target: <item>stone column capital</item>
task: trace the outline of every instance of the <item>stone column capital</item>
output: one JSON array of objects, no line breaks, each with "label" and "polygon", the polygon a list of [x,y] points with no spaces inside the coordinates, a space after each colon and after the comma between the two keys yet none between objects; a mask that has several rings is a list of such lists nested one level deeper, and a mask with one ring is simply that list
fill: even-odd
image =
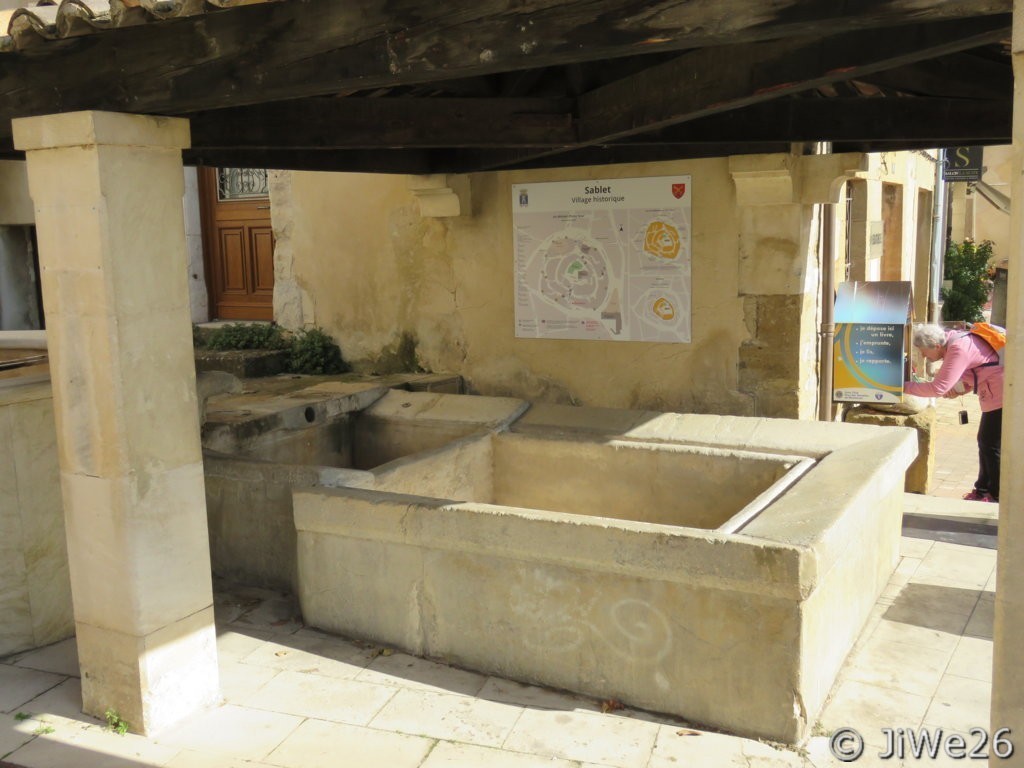
[{"label": "stone column capital", "polygon": [[471,209],[469,202],[469,185],[467,177],[442,174],[408,176],[407,182],[408,188],[417,200],[419,204],[421,216],[434,218],[455,217],[468,213]]},{"label": "stone column capital", "polygon": [[729,171],[735,185],[737,206],[754,206],[788,204],[795,201],[794,166],[799,158],[790,154],[773,154],[767,155],[733,156],[729,158]]},{"label": "stone column capital", "polygon": [[12,124],[15,149],[29,151],[67,147],[124,146],[179,150],[190,147],[189,120],[178,118],[96,111],[81,111],[15,119]]}]

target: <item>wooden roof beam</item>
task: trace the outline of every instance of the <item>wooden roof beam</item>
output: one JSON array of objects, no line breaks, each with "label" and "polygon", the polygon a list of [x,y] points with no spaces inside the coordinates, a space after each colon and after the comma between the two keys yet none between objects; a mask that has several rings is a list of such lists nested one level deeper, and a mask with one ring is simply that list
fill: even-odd
[{"label": "wooden roof beam", "polygon": [[908,97],[904,98],[799,98],[781,99],[695,120],[658,132],[630,138],[627,142],[635,144],[710,142],[833,141],[867,141],[890,140],[895,136],[908,141],[931,141],[933,146],[953,146],[985,141],[1010,143],[1013,105],[1009,100],[957,99]]},{"label": "wooden roof beam", "polygon": [[192,145],[197,149],[229,148],[246,149],[319,149],[467,147],[548,147],[572,144],[577,140],[572,114],[573,101],[569,99],[507,98],[370,98],[347,97],[307,99],[191,114]]},{"label": "wooden roof beam", "polygon": [[580,100],[581,140],[587,143],[601,143],[809,90],[823,84],[858,79],[869,74],[999,41],[1009,32],[1008,17],[960,22],[948,22],[867,32],[857,32],[812,39],[773,41],[742,46],[724,46],[693,51],[666,63],[591,91]]},{"label": "wooden roof beam", "polygon": [[697,0],[681,3],[676,0],[593,0],[583,3],[560,0],[459,0],[425,5],[421,0],[310,0],[251,5],[182,19],[96,33],[36,47],[34,54],[0,54],[0,132],[7,133],[13,117],[86,109],[99,109],[154,114],[175,114],[371,88],[413,84],[734,42],[746,42],[799,34],[820,37],[835,29],[876,29],[903,23],[1009,14],[1012,0],[933,0],[863,0],[852,4],[829,0]]},{"label": "wooden roof beam", "polygon": [[[867,32],[861,31],[825,37],[776,40],[746,45],[731,45],[693,50],[672,60],[597,88],[583,96],[578,106],[580,142],[573,148],[550,151],[554,154],[593,145],[613,144],[634,136],[716,114],[757,104],[841,81],[857,79],[871,73],[1000,41],[1009,33],[1009,16],[954,22],[943,22]],[[519,154],[517,163],[526,159]]]},{"label": "wooden roof beam", "polygon": [[924,61],[871,74],[864,79],[878,85],[908,93],[968,99],[1011,99],[1013,89],[1013,75],[1008,55],[1005,64],[968,53],[958,53],[932,60]]}]

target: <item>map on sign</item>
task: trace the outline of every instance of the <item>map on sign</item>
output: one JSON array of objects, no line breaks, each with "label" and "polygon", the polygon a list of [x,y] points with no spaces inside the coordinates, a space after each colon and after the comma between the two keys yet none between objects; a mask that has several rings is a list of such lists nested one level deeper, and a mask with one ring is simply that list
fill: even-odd
[{"label": "map on sign", "polygon": [[677,342],[690,342],[691,185],[689,176],[513,185],[516,337],[545,338]]}]

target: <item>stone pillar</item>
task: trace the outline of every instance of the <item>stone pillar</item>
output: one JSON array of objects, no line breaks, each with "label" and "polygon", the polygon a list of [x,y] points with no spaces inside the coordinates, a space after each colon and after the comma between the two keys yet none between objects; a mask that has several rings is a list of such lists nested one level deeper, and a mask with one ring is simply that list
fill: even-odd
[{"label": "stone pillar", "polygon": [[864,155],[763,155],[729,157],[729,170],[734,181],[739,222],[739,295],[743,297],[746,323],[751,336],[740,347],[739,389],[752,397],[754,416],[811,419],[816,415],[818,380],[818,324],[821,295],[818,246],[818,203],[835,203],[844,180],[867,167]]},{"label": "stone pillar", "polygon": [[85,712],[101,717],[111,708],[137,732],[149,734],[218,699],[218,679],[202,461],[197,421],[182,206],[183,176],[181,149],[189,143],[188,121],[98,112],[82,112],[14,120],[14,146],[27,152],[30,190],[34,202],[52,376],[73,601]]},{"label": "stone pillar", "polygon": [[[1024,629],[1024,517],[1021,513],[1024,502],[1024,474],[1017,470],[1024,461],[1024,337],[1024,291],[1021,284],[1020,268],[1010,270],[1008,278],[1007,319],[1008,341],[1006,360],[1001,463],[1004,468],[1001,479],[994,645],[993,686],[991,728],[1011,728],[1016,742],[1024,733],[1024,660],[1020,652]],[[1011,230],[1009,240],[1010,260],[1017,265],[1024,264],[1024,116],[1024,0],[1014,0],[1012,47],[1012,61],[1015,81],[1012,132],[1013,156]],[[1024,749],[1018,744],[1013,760],[1005,761],[1007,765],[1024,765]]]}]

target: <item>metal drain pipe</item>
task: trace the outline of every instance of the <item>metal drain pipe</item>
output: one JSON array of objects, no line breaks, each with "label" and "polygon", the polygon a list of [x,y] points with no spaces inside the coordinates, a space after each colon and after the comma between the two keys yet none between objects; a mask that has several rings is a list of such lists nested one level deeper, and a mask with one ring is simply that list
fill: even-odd
[{"label": "metal drain pipe", "polygon": [[833,252],[834,236],[834,203],[822,204],[822,308],[819,377],[819,402],[818,417],[820,421],[832,421],[833,357],[834,331],[835,261]]},{"label": "metal drain pipe", "polygon": [[943,180],[943,171],[945,163],[945,149],[939,149],[935,170],[932,243],[928,308],[928,322],[936,323],[940,322],[939,311],[939,303],[940,289],[943,273],[944,252],[945,246],[947,183]]}]

